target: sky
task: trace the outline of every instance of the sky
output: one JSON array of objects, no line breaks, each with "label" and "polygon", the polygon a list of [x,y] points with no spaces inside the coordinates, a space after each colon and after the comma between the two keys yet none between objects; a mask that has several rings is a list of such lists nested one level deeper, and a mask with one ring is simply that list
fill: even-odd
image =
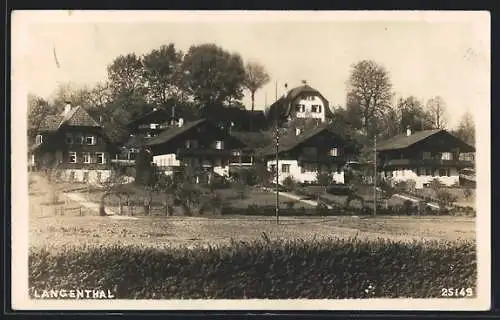
[{"label": "sky", "polygon": [[[133,52],[142,55],[165,44],[172,43],[185,52],[192,44],[215,43],[226,50],[239,53],[245,62],[252,60],[263,64],[271,76],[271,82],[256,93],[256,108],[261,109],[275,100],[276,86],[280,95],[286,82],[290,88],[300,85],[303,80],[321,92],[332,105],[345,105],[346,84],[352,64],[370,58],[388,69],[396,97],[413,95],[424,102],[436,95],[443,97],[447,106],[449,127],[454,127],[467,110],[477,119],[478,111],[490,109],[490,37],[489,14],[482,12],[456,13],[374,12],[298,12],[292,13],[246,12],[107,12],[61,11],[56,12],[14,12],[13,21],[13,70],[22,73],[22,85],[29,92],[48,98],[60,83],[72,82],[76,85],[92,84],[106,80],[106,67],[119,55]],[[250,108],[250,100],[247,92],[244,103]],[[59,64],[58,68],[54,58],[54,48]]]}]

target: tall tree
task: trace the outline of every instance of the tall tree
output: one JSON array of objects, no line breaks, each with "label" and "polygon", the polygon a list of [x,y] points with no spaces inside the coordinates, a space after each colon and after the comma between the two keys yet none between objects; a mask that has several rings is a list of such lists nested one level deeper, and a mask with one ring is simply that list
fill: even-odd
[{"label": "tall tree", "polygon": [[399,133],[405,132],[406,129],[409,128],[413,131],[418,131],[432,129],[433,127],[432,115],[426,110],[421,102],[414,96],[410,96],[405,98],[400,98],[396,106],[396,111],[399,116]]},{"label": "tall tree", "polygon": [[214,44],[201,44],[203,45],[191,46],[184,58],[183,67],[187,88],[197,102],[210,109],[210,106],[227,104],[235,100],[240,100],[243,96],[243,86],[245,78],[245,69],[240,55],[226,51]]},{"label": "tall tree", "polygon": [[145,85],[142,59],[134,53],[131,53],[126,55],[120,55],[109,65],[107,69],[110,87],[114,103],[121,105],[129,113],[132,118],[144,112],[144,108],[146,107],[146,99],[147,89]]},{"label": "tall tree", "polygon": [[370,134],[377,126],[377,122],[382,114],[391,106],[392,92],[392,86],[388,72],[385,67],[371,60],[363,60],[351,66],[351,72],[347,84],[347,105],[356,105],[360,108],[364,132]]},{"label": "tall tree", "polygon": [[48,101],[40,97],[33,94],[28,94],[28,118],[27,116],[28,124],[28,137],[33,138],[41,124],[47,116],[58,114],[57,113],[58,110],[51,105]]},{"label": "tall tree", "polygon": [[255,101],[255,95],[256,91],[266,85],[270,80],[270,76],[266,71],[263,65],[253,61],[251,61],[246,64],[245,69],[245,79],[244,84],[246,88],[250,91],[251,95],[251,110],[254,111]]},{"label": "tall tree", "polygon": [[457,130],[455,130],[455,133],[457,137],[470,144],[475,145],[475,122],[473,116],[470,112],[467,111],[462,117],[459,123]]},{"label": "tall tree", "polygon": [[161,46],[159,49],[154,49],[143,57],[144,77],[149,89],[148,96],[151,103],[155,105],[165,105],[168,99],[180,100],[183,89],[182,65],[183,57],[183,53],[176,50],[175,45],[171,43],[171,44]]},{"label": "tall tree", "polygon": [[433,127],[436,129],[443,129],[446,127],[447,119],[446,106],[445,102],[441,96],[436,96],[428,100],[427,105],[428,112],[432,115]]}]

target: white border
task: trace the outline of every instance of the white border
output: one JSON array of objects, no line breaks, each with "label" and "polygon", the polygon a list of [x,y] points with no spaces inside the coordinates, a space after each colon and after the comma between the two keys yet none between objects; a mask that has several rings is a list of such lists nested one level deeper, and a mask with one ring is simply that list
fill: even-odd
[{"label": "white border", "polygon": [[[205,310],[465,310],[486,310],[490,308],[490,280],[491,274],[490,223],[490,106],[473,106],[482,110],[476,113],[477,182],[478,184],[477,201],[478,216],[476,221],[477,235],[478,276],[477,299],[381,299],[359,300],[105,300],[83,301],[30,300],[28,294],[28,204],[26,197],[28,193],[26,120],[27,116],[27,91],[23,86],[23,79],[29,76],[29,70],[24,70],[22,61],[27,42],[27,28],[29,24],[37,22],[49,22],[73,23],[94,21],[131,23],[150,22],[179,22],[188,23],[193,20],[205,22],[265,22],[304,21],[312,19],[316,21],[402,21],[457,22],[473,23],[479,40],[490,51],[490,13],[485,11],[454,12],[378,11],[308,11],[284,12],[254,11],[250,12],[238,11],[225,12],[221,11],[178,11],[172,12],[148,11],[14,11],[12,15],[12,116],[11,121],[12,153],[12,301],[14,310]],[[484,83],[478,84],[482,94],[490,94],[490,79],[483,79]]]}]

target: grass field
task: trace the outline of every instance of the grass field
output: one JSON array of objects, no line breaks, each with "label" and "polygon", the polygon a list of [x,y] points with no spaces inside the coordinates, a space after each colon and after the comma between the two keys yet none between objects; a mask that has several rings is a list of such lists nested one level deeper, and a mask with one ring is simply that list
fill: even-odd
[{"label": "grass field", "polygon": [[[319,239],[333,237],[345,238],[354,236],[365,239],[376,239],[380,238],[401,241],[426,240],[455,240],[460,239],[471,240],[475,239],[475,219],[466,217],[441,216],[435,217],[358,217],[354,216],[330,217],[282,217],[278,226],[274,217],[217,216],[199,217],[186,217],[182,216],[168,217],[138,217],[134,220],[116,220],[109,217],[99,217],[96,212],[88,209],[73,201],[65,199],[63,194],[60,195],[63,207],[76,209],[67,211],[64,215],[56,215],[46,206],[39,205],[46,201],[48,186],[43,179],[37,179],[30,186],[30,209],[29,229],[31,246],[61,246],[69,244],[140,244],[150,247],[177,245],[220,244],[229,243],[230,239],[245,240],[260,238],[263,232],[273,239]],[[82,216],[78,209],[82,206]]]}]

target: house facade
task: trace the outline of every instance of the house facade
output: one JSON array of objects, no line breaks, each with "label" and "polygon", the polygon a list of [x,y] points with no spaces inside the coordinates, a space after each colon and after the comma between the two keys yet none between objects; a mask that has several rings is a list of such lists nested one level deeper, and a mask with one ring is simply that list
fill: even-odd
[{"label": "house facade", "polygon": [[407,130],[406,134],[397,136],[381,142],[377,145],[378,161],[378,167],[383,177],[390,177],[394,182],[414,180],[416,184],[416,188],[423,188],[434,179],[438,179],[444,185],[450,186],[459,184],[459,172],[463,169],[474,165],[473,161],[463,160],[462,154],[469,154],[475,152],[474,148],[465,142],[454,136],[445,130],[427,130],[414,132]]},{"label": "house facade", "polygon": [[66,180],[84,182],[103,182],[110,177],[110,160],[116,149],[104,132],[102,126],[81,107],[73,107],[68,102],[62,114],[55,116],[48,116],[37,131],[36,140],[29,150],[30,159],[34,167],[39,170],[53,169],[59,177]]},{"label": "house facade", "polygon": [[314,119],[321,123],[325,122],[328,114],[331,113],[328,102],[322,94],[317,90],[311,87],[304,82],[303,85],[288,90],[287,86],[285,84],[285,90],[282,96],[270,106],[268,116],[272,120],[278,118],[281,123],[297,118],[302,119]]},{"label": "house facade", "polygon": [[193,121],[180,124],[176,127],[171,128],[146,141],[146,146],[151,152],[153,157],[153,161],[159,169],[168,174],[172,174],[181,167],[189,167],[204,173],[200,179],[210,178],[210,174],[215,173],[222,176],[229,176],[229,163],[234,157],[234,150],[239,150],[245,147],[239,140],[228,134],[227,129],[221,128],[212,122],[204,119]]},{"label": "house facade", "polygon": [[334,133],[324,126],[321,126],[302,132],[298,129],[293,134],[280,138],[278,153],[278,161],[276,161],[276,147],[274,143],[261,151],[261,156],[266,159],[268,170],[278,173],[278,181],[281,183],[289,177],[300,183],[315,183],[318,177],[318,173],[323,172],[331,174],[334,183],[344,183],[344,172],[343,167],[345,163],[344,142],[338,135]]}]

